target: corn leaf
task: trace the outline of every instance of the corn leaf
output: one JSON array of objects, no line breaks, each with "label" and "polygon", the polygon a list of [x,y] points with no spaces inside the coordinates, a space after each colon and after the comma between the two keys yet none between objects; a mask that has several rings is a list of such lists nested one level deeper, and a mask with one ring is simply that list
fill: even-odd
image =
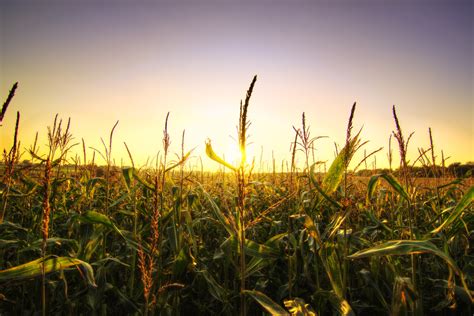
[{"label": "corn leaf", "polygon": [[319,254],[328,277],[333,291],[338,297],[342,301],[344,297],[343,292],[343,274],[341,262],[337,253],[339,248],[329,243],[325,243],[321,249],[319,250]]},{"label": "corn leaf", "polygon": [[327,195],[329,195],[335,192],[343,178],[344,174],[345,167],[350,161],[354,153],[358,147],[359,141],[358,134],[350,139],[349,143],[345,146],[337,156],[331,165],[328,171],[323,179],[321,187]]},{"label": "corn leaf", "polygon": [[227,301],[227,297],[229,294],[227,289],[221,286],[215,279],[208,271],[207,267],[203,267],[205,268],[197,271],[198,274],[202,276],[207,283],[209,292],[214,298],[221,302],[225,302]]},{"label": "corn leaf", "polygon": [[[280,257],[281,253],[276,248],[263,244],[258,243],[245,238],[244,250],[247,255],[258,258],[267,259],[272,259],[270,258],[276,259]],[[236,250],[238,243],[238,241],[235,235],[233,235],[224,242],[222,246],[229,246]]]},{"label": "corn leaf", "polygon": [[24,264],[0,271],[0,282],[17,281],[38,277],[42,275],[43,263],[44,263],[45,274],[49,274],[73,267],[77,267],[89,285],[96,286],[92,267],[88,263],[75,258],[65,257],[50,257],[45,259],[45,261],[41,258]]},{"label": "corn leaf", "polygon": [[10,240],[0,239],[0,249],[8,247],[19,246],[17,245],[21,243],[21,241],[17,239],[15,240]]},{"label": "corn leaf", "polygon": [[[260,256],[254,256],[246,266],[245,272],[245,276],[248,277],[256,272],[273,263],[278,257],[279,256],[277,256],[273,258],[263,258]],[[277,247],[276,243],[289,234],[286,233],[282,233],[274,236],[267,240],[264,245],[268,247],[276,248]]]},{"label": "corn leaf", "polygon": [[375,175],[371,177],[368,184],[367,195],[367,201],[370,201],[372,197],[379,179],[381,178],[387,181],[387,182],[398,194],[408,202],[410,201],[409,196],[405,189],[403,187],[392,174],[384,173],[382,174]]},{"label": "corn leaf", "polygon": [[217,162],[234,171],[238,170],[237,169],[237,168],[227,162],[217,155],[212,148],[210,140],[209,140],[205,142],[206,148],[206,155],[211,159]]},{"label": "corn leaf", "polygon": [[214,202],[210,195],[201,187],[203,195],[207,200],[211,206],[212,211],[219,221],[229,234],[231,236],[235,234],[236,232],[230,221],[223,213],[220,209],[218,205]]},{"label": "corn leaf", "polygon": [[361,250],[347,257],[350,259],[358,259],[372,256],[391,255],[404,255],[424,253],[429,253],[437,256],[443,259],[453,270],[460,277],[462,282],[468,293],[470,293],[466,284],[463,272],[457,265],[455,261],[447,254],[438,248],[431,242],[427,240],[392,240],[370,248]]},{"label": "corn leaf", "polygon": [[310,216],[306,215],[304,215],[304,225],[306,229],[308,234],[316,241],[319,247],[323,246],[322,245],[320,234],[314,222]]},{"label": "corn leaf", "polygon": [[460,270],[453,259],[445,253],[439,249],[431,242],[427,240],[392,240],[383,243],[379,245],[369,248],[361,250],[353,254],[348,256],[349,259],[358,259],[372,256],[389,255],[404,255],[422,253],[430,253],[440,257],[446,261],[455,271],[460,272]]},{"label": "corn leaf", "polygon": [[255,290],[245,290],[244,293],[249,295],[250,296],[256,301],[268,312],[272,315],[289,315],[289,313],[284,310],[280,305],[275,302],[270,298],[263,293],[259,291]]},{"label": "corn leaf", "polygon": [[315,174],[314,176],[314,171],[316,164],[313,164],[310,169],[310,179],[315,188],[326,200],[332,204],[337,208],[342,208],[342,205],[337,201],[330,197],[326,191],[320,186],[316,179]]},{"label": "corn leaf", "polygon": [[101,224],[108,228],[115,231],[121,236],[125,238],[122,233],[120,229],[114,224],[110,218],[103,214],[99,213],[95,211],[86,211],[86,212],[82,214],[79,218],[81,221],[93,224]]},{"label": "corn leaf", "polygon": [[141,177],[136,169],[133,169],[133,177],[141,184],[147,189],[153,192],[155,191],[155,187],[147,181]]},{"label": "corn leaf", "polygon": [[[47,246],[52,246],[57,245],[55,246],[70,245],[73,249],[77,250],[79,247],[79,243],[74,239],[61,238],[57,237],[52,237],[54,238],[49,238],[45,241]],[[23,248],[18,252],[23,252],[27,251],[40,249],[43,242],[42,238],[37,240],[33,242],[32,242],[30,246],[25,248]]]},{"label": "corn leaf", "polygon": [[474,199],[474,186],[472,186],[464,196],[463,196],[454,209],[448,217],[438,228],[435,229],[430,233],[435,234],[441,231],[443,228],[452,223],[463,214],[464,210],[471,204]]},{"label": "corn leaf", "polygon": [[134,170],[134,168],[123,168],[122,170],[122,174],[124,178],[127,188],[128,192],[130,190],[131,186],[131,180],[133,176]]},{"label": "corn leaf", "polygon": [[345,147],[338,155],[333,162],[324,178],[323,177],[322,187],[325,193],[329,195],[336,191],[337,188],[342,180],[344,172],[344,163]]}]

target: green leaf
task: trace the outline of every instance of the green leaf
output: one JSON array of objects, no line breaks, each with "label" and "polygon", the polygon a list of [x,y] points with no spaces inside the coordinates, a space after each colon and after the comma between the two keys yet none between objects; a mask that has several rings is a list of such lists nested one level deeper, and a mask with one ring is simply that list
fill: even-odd
[{"label": "green leaf", "polygon": [[182,275],[185,271],[189,261],[185,248],[182,248],[179,252],[179,253],[176,257],[173,263],[173,276],[178,276]]},{"label": "green leaf", "polygon": [[289,313],[285,311],[282,307],[267,296],[263,293],[259,291],[255,290],[244,290],[243,293],[247,294],[253,298],[255,300],[268,312],[272,315],[289,315]]},{"label": "green leaf", "polygon": [[[275,259],[280,257],[280,252],[274,247],[263,244],[258,243],[248,239],[245,239],[244,251],[247,255],[258,258],[267,259],[271,259],[271,258]],[[235,235],[228,238],[221,246],[229,246],[233,249],[237,249],[238,241]]]},{"label": "green leaf", "polygon": [[82,214],[79,218],[81,221],[93,224],[101,224],[108,228],[109,228],[115,231],[120,235],[125,238],[122,233],[120,229],[114,224],[110,218],[103,214],[99,213],[95,211],[86,211],[86,212]]},{"label": "green leaf", "polygon": [[379,181],[379,176],[381,175],[373,175],[369,180],[367,188],[367,194],[366,198],[367,204],[369,204],[371,199],[372,198],[376,188]]},{"label": "green leaf", "polygon": [[0,271],[0,282],[13,281],[18,281],[38,277],[42,275],[43,265],[44,264],[45,273],[48,274],[56,272],[73,267],[78,268],[81,274],[86,280],[89,285],[96,287],[93,270],[91,266],[86,262],[74,258],[66,257],[50,257],[45,259],[45,261],[41,258],[24,264]]},{"label": "green leaf", "polygon": [[133,178],[134,178],[147,189],[153,192],[155,191],[155,189],[154,185],[150,184],[147,180],[143,179],[135,168],[132,168],[132,172]]},{"label": "green leaf", "polygon": [[389,255],[404,255],[422,253],[430,253],[440,257],[446,261],[455,271],[460,272],[460,270],[457,266],[454,260],[448,255],[439,249],[431,242],[427,240],[391,240],[375,246],[373,247],[361,250],[353,254],[348,256],[349,259],[358,259],[372,256]]},{"label": "green leaf", "polygon": [[323,179],[321,187],[327,195],[329,195],[335,192],[343,178],[347,162],[347,166],[348,165],[353,155],[358,148],[360,142],[359,137],[359,133],[349,140],[349,143],[342,149],[333,162],[330,167],[328,171]]},{"label": "green leaf", "polygon": [[21,226],[21,225],[16,223],[7,221],[6,220],[1,223],[0,224],[0,229],[4,229],[6,230],[9,228],[11,228],[18,231],[29,232],[30,230]]},{"label": "green leaf", "polygon": [[336,214],[329,224],[326,228],[324,235],[323,233],[323,238],[326,239],[332,239],[338,232],[341,226],[347,218],[349,214],[349,212],[345,212],[344,214]]},{"label": "green leaf", "polygon": [[313,164],[310,169],[310,179],[315,188],[326,200],[332,204],[337,208],[342,208],[342,205],[337,201],[330,197],[326,192],[319,184],[316,179],[314,172],[316,164]]},{"label": "green leaf", "polygon": [[[76,251],[79,247],[79,246],[78,242],[74,239],[61,238],[57,237],[52,237],[54,238],[48,238],[46,241],[47,246],[51,246],[56,245],[56,246],[67,245],[65,244],[71,245]],[[43,241],[42,239],[39,239],[33,242],[32,242],[30,246],[22,249],[18,252],[23,252],[31,250],[40,249],[42,245]]]},{"label": "green leaf", "polygon": [[320,248],[322,245],[320,234],[314,222],[309,215],[304,215],[304,225],[308,233],[317,243]]},{"label": "green leaf", "polygon": [[340,300],[344,300],[343,289],[343,278],[342,263],[338,255],[340,250],[334,245],[329,243],[325,243],[321,249],[319,250],[319,254],[334,293]]},{"label": "green leaf", "polygon": [[333,162],[330,167],[322,182],[322,187],[325,193],[329,195],[336,191],[337,188],[342,180],[344,172],[344,163],[345,147],[338,155]]},{"label": "green leaf", "polygon": [[131,180],[133,176],[134,170],[134,168],[125,168],[123,169],[122,170],[122,174],[125,180],[126,186],[127,184],[127,189],[130,190],[131,186]]},{"label": "green leaf", "polygon": [[40,187],[41,185],[34,179],[30,177],[29,176],[22,173],[20,173],[20,180],[25,184],[31,189],[32,188]]},{"label": "green leaf", "polygon": [[126,192],[120,196],[116,199],[109,205],[109,209],[114,207],[120,204],[125,200],[130,197],[129,193],[127,192]]},{"label": "green leaf", "polygon": [[155,187],[148,182],[136,173],[133,174],[135,175],[133,175],[135,179],[147,189],[153,192],[155,191]]},{"label": "green leaf", "polygon": [[96,253],[97,249],[101,243],[103,234],[105,230],[105,226],[98,226],[92,230],[92,234],[91,235],[87,235],[87,238],[83,238],[81,239],[82,243],[78,253],[77,256],[79,258],[86,261],[90,261],[94,253]]},{"label": "green leaf", "polygon": [[370,201],[374,192],[379,179],[381,178],[387,181],[392,188],[403,198],[408,202],[410,201],[409,195],[403,187],[397,180],[393,175],[387,173],[383,173],[381,174],[375,175],[371,177],[368,184],[367,195],[367,200]]},{"label": "green leaf", "polygon": [[[259,254],[253,257],[250,262],[246,265],[245,276],[248,277],[274,262],[274,260],[281,256],[278,255],[274,256],[262,256]],[[276,243],[286,236],[287,236],[287,233],[281,233],[283,234],[278,234],[274,236],[267,240],[263,246],[270,247],[269,249],[276,249],[269,252],[272,253],[277,254],[276,246],[277,247]],[[243,248],[246,249],[248,248]]]},{"label": "green leaf", "polygon": [[18,246],[18,244],[22,241],[18,240],[10,240],[0,239],[0,249],[7,247]]},{"label": "green leaf", "polygon": [[372,256],[391,255],[404,255],[424,253],[429,253],[437,256],[443,259],[453,269],[455,273],[459,275],[464,286],[468,292],[469,292],[462,270],[457,265],[455,261],[447,254],[438,248],[431,242],[427,240],[392,240],[373,247],[361,250],[347,257],[350,259],[358,259]]},{"label": "green leaf", "polygon": [[236,231],[231,224],[230,220],[223,214],[219,207],[214,201],[211,197],[201,186],[202,194],[204,196],[211,206],[212,211],[219,221],[229,234],[230,236],[235,235]]},{"label": "green leaf", "polygon": [[277,248],[276,250],[275,248],[246,239],[245,242],[244,251],[249,255],[254,257],[265,258],[276,258],[280,257],[280,253]]},{"label": "green leaf", "polygon": [[200,270],[196,272],[201,275],[205,280],[207,282],[208,288],[209,293],[216,299],[221,302],[227,302],[228,290],[221,286],[209,272],[208,268],[204,266],[204,269]]},{"label": "green leaf", "polygon": [[430,233],[435,234],[439,232],[446,226],[454,222],[457,218],[461,216],[466,207],[468,207],[470,203],[474,200],[474,186],[471,186],[467,193],[463,196],[454,209],[448,217],[438,228],[435,229]]},{"label": "green leaf", "polygon": [[130,265],[123,262],[119,259],[114,257],[105,257],[105,258],[98,260],[91,264],[93,266],[105,266],[106,264],[113,263],[129,268],[130,266]]}]

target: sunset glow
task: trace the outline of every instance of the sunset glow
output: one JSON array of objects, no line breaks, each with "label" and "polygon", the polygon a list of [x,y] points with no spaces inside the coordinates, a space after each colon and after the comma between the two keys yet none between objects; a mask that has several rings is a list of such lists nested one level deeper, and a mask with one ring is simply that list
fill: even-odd
[{"label": "sunset glow", "polygon": [[429,147],[428,128],[432,128],[438,157],[443,151],[449,162],[468,162],[474,157],[473,116],[472,1],[363,1],[360,5],[350,1],[320,2],[300,1],[293,3],[283,1],[175,3],[158,3],[104,2],[100,4],[52,1],[3,1],[0,5],[0,95],[4,98],[15,81],[19,81],[19,90],[2,126],[1,148],[9,147],[14,128],[15,110],[22,113],[20,136],[24,148],[30,146],[38,130],[42,147],[46,141],[46,126],[51,124],[56,112],[65,120],[71,116],[73,136],[78,143],[83,137],[87,147],[101,148],[100,137],[107,138],[114,123],[120,121],[115,134],[113,156],[117,165],[130,163],[123,142],[127,142],[137,162],[143,164],[160,150],[165,113],[170,112],[169,129],[173,152],[180,152],[182,130],[186,130],[185,146],[189,149],[196,147],[194,156],[202,156],[207,169],[217,167],[204,156],[204,141],[211,137],[215,149],[231,159],[238,157],[231,149],[235,142],[239,105],[254,73],[259,75],[249,109],[251,151],[258,162],[263,151],[263,161],[270,162],[273,153],[278,163],[290,160],[290,147],[294,134],[293,128],[301,125],[301,115],[304,111],[313,136],[329,136],[316,142],[315,159],[330,162],[334,157],[334,142],[343,145],[350,107],[355,100],[358,104],[354,122],[357,129],[363,126],[362,138],[370,141],[366,151],[384,147],[376,156],[378,167],[387,166],[388,139],[394,127],[390,108],[395,104],[405,133],[415,131],[409,152],[412,161],[417,157],[419,147]]}]

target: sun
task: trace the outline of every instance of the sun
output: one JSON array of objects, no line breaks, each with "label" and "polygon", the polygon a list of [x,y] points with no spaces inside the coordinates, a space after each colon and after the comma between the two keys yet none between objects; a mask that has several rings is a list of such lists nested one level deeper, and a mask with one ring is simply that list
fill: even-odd
[{"label": "sun", "polygon": [[225,152],[225,156],[224,158],[226,161],[234,166],[238,166],[240,164],[241,160],[242,154],[238,145],[233,142],[232,142],[227,145],[227,147]]},{"label": "sun", "polygon": [[[225,157],[224,160],[226,161],[234,166],[239,166],[242,158],[242,153],[239,147],[235,142],[232,142],[227,145],[226,150],[224,153]],[[246,151],[246,163],[252,162],[253,158],[254,160],[254,155],[253,146],[247,146]]]}]

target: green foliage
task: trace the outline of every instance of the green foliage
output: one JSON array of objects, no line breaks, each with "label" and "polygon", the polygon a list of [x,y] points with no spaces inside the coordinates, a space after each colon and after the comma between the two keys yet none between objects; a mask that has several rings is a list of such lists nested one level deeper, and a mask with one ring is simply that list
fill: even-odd
[{"label": "green foliage", "polygon": [[462,275],[462,271],[457,266],[454,260],[448,255],[436,247],[432,242],[425,240],[391,240],[370,248],[361,250],[347,257],[350,259],[358,259],[371,256],[390,255],[406,255],[416,253],[431,253],[445,260],[454,270],[457,274]]},{"label": "green foliage", "polygon": [[252,297],[255,300],[268,312],[272,315],[289,315],[282,307],[260,291],[252,290],[246,290],[245,293]]},{"label": "green foliage", "polygon": [[95,287],[94,273],[92,268],[88,263],[75,258],[65,257],[48,257],[44,260],[42,258],[23,264],[0,271],[0,282],[18,281],[27,279],[36,278],[42,275],[44,268],[44,273],[48,274],[57,272],[61,272],[66,269],[73,267],[78,268],[81,274],[89,285]]},{"label": "green foliage", "polygon": [[371,177],[368,184],[367,193],[367,200],[369,201],[371,200],[376,188],[378,182],[380,178],[386,180],[389,185],[404,199],[408,202],[410,201],[409,195],[403,187],[393,175],[386,173],[382,173],[384,174],[375,175]]},{"label": "green foliage", "polygon": [[[465,227],[472,224],[472,186],[462,190],[466,180],[446,180],[447,186],[429,191],[413,190],[411,194],[390,174],[376,175],[360,186],[358,178],[350,178],[346,198],[342,194],[344,180],[322,183],[312,167],[309,184],[304,178],[298,179],[299,193],[286,197],[289,174],[263,175],[248,186],[246,204],[248,225],[243,249],[247,260],[245,268],[247,312],[253,315],[262,311],[295,315],[381,313],[412,311],[421,293],[426,301],[423,308],[427,313],[436,306],[438,312],[457,302],[459,311],[469,311],[470,290],[474,281],[470,275],[474,266],[474,258],[466,251],[473,234]],[[156,299],[149,309],[150,313],[161,314],[165,313],[234,314],[238,312],[239,282],[238,224],[235,215],[236,195],[234,179],[218,173],[204,175],[185,172],[184,179],[190,179],[179,188],[180,174],[171,170],[157,193],[163,192],[163,201],[154,199],[156,170],[129,168],[122,170],[110,169],[109,215],[105,215],[106,181],[84,165],[77,168],[62,167],[64,174],[53,171],[56,192],[51,196],[52,218],[52,232],[46,242],[48,253],[45,263],[48,311],[62,310],[137,314],[144,306],[139,259],[132,260],[140,249],[151,255],[150,243],[151,225],[149,218],[156,204],[162,212],[159,220],[160,234],[158,243],[159,251],[153,250],[156,263],[151,275],[157,281],[151,290]],[[41,165],[34,165],[28,170],[18,170],[18,179],[31,179],[13,183],[5,221],[0,224],[0,293],[6,297],[0,308],[4,313],[21,314],[28,310],[39,310],[37,285],[42,274],[40,227],[41,218],[37,215],[42,203],[42,189],[34,184]],[[434,260],[427,255],[420,255],[421,272],[418,279],[434,279],[441,286],[431,287],[425,280],[415,286],[405,277],[410,268],[409,255],[421,253],[431,254],[443,260]],[[408,196],[418,223],[414,228],[417,236],[430,236],[431,240],[407,240],[408,222],[406,216]],[[15,192],[30,192],[26,197]],[[289,296],[290,276],[292,292]]]},{"label": "green foliage", "polygon": [[465,210],[471,204],[474,199],[474,186],[473,185],[468,191],[461,199],[457,204],[453,211],[451,211],[449,215],[438,228],[435,229],[430,233],[435,234],[439,232],[445,227],[451,224],[461,216]]}]

